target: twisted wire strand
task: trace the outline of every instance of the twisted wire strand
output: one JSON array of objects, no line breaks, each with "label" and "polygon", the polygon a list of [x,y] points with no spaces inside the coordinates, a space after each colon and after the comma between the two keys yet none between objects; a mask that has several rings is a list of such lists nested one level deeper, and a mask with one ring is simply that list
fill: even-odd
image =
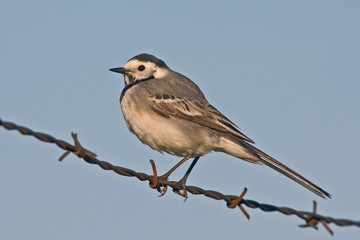
[{"label": "twisted wire strand", "polygon": [[[73,145],[44,133],[34,131],[26,127],[10,122],[5,122],[0,119],[0,125],[9,130],[18,130],[21,134],[33,136],[42,141],[55,144],[67,152],[60,157],[60,161],[67,155],[72,152],[90,164],[95,164],[105,170],[110,170],[120,175],[130,177],[135,177],[141,181],[148,181],[151,188],[156,188],[160,193],[165,187],[165,191],[168,186],[172,188],[174,192],[178,193],[179,190],[182,190],[182,184],[178,182],[168,181],[165,179],[157,179],[156,167],[152,160],[154,175],[150,175],[119,166],[116,166],[108,162],[97,159],[95,154],[81,146],[77,138],[76,134],[71,134],[76,144]],[[278,207],[273,205],[262,203],[252,200],[243,198],[246,192],[246,188],[240,196],[230,195],[225,195],[219,192],[211,190],[205,190],[199,187],[193,186],[186,186],[187,191],[195,195],[202,195],[217,200],[224,200],[229,208],[239,207],[246,217],[249,218],[249,216],[242,205],[255,209],[257,208],[265,212],[272,212],[276,211],[286,215],[294,215],[307,222],[299,227],[311,227],[318,229],[317,224],[321,223],[330,234],[333,235],[333,231],[329,228],[327,224],[332,223],[342,227],[347,226],[355,226],[360,227],[360,221],[356,221],[347,219],[336,219],[332,217],[327,217],[316,213],[316,202],[314,201],[313,212],[299,211],[286,207]]]}]

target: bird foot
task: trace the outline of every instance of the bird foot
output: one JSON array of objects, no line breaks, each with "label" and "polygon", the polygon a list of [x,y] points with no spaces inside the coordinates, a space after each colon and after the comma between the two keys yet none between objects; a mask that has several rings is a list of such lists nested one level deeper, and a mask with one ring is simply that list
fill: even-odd
[{"label": "bird foot", "polygon": [[[169,176],[172,172],[172,170],[168,171],[168,172],[161,176],[158,176],[155,164],[153,160],[150,160],[150,161],[154,175],[153,174],[153,179],[150,181],[149,186],[154,189],[156,188],[157,190],[160,194],[158,197],[160,197],[164,196],[167,191],[168,178]],[[188,176],[188,172],[187,174],[185,174],[183,178],[178,182],[177,183],[182,186],[182,190],[178,188],[173,188],[173,192],[174,192],[181,196],[185,198],[184,202],[187,200],[188,196],[187,197],[187,192],[185,184]]]},{"label": "bird foot", "polygon": [[174,192],[179,195],[183,197],[184,197],[184,203],[188,198],[188,197],[185,183],[187,182],[183,180],[185,179],[183,179],[178,182],[178,183],[182,185],[182,190],[177,189],[173,189],[173,193]]},{"label": "bird foot", "polygon": [[167,190],[167,185],[163,183],[166,183],[168,178],[168,174],[165,174],[159,177],[158,178],[156,166],[153,160],[150,160],[151,165],[152,165],[153,174],[153,179],[149,184],[150,187],[154,189],[156,188],[157,190],[160,194],[158,197],[164,196]]},{"label": "bird foot", "polygon": [[[165,183],[164,185],[163,183],[168,181],[167,176],[163,175],[158,178],[159,179],[158,182],[159,184],[156,189],[161,194],[157,197],[161,197],[164,196],[167,191],[168,187]],[[173,192],[183,197],[184,197],[184,202],[186,201],[188,197],[186,188],[185,183],[187,182],[183,180],[181,180],[177,183],[182,186],[182,189],[173,188]]]},{"label": "bird foot", "polygon": [[159,185],[157,187],[157,191],[161,194],[157,197],[161,197],[164,196],[167,191],[167,185],[161,183],[169,181],[166,179],[169,177],[164,175],[159,177],[158,178]]},{"label": "bird foot", "polygon": [[165,196],[165,194],[167,191],[167,186],[165,186],[159,187],[161,186],[157,187],[157,191],[161,194],[157,197],[162,197],[164,194]]}]

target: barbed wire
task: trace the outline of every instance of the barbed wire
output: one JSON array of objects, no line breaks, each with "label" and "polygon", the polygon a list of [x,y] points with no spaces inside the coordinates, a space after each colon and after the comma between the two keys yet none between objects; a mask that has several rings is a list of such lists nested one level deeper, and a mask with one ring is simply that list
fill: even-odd
[{"label": "barbed wire", "polygon": [[[156,167],[154,161],[150,160],[153,171],[153,175],[149,175],[145,173],[139,172],[126,168],[120,166],[116,166],[108,162],[97,159],[96,154],[82,147],[77,138],[77,134],[72,133],[72,137],[76,145],[72,145],[63,140],[57,139],[47,134],[39,132],[36,132],[26,127],[10,122],[5,122],[0,119],[0,125],[9,130],[18,130],[21,134],[33,136],[42,141],[55,144],[62,149],[67,151],[58,159],[61,161],[71,152],[84,160],[90,164],[95,164],[105,170],[111,170],[120,175],[130,177],[135,177],[141,181],[148,181],[151,188],[156,189],[161,193],[161,195],[165,194],[167,187],[171,187],[174,193],[179,193],[182,189],[182,183],[171,181],[158,177]],[[327,224],[332,223],[342,227],[347,226],[355,226],[360,227],[360,221],[355,221],[347,219],[336,219],[332,217],[327,217],[316,213],[317,207],[316,201],[313,202],[313,212],[299,211],[286,207],[278,207],[273,205],[261,203],[253,200],[243,198],[247,191],[246,187],[243,192],[238,196],[232,195],[225,195],[219,192],[211,190],[205,190],[199,187],[193,186],[186,186],[186,191],[187,191],[195,195],[203,195],[210,198],[218,200],[224,200],[228,208],[234,208],[238,206],[245,216],[250,219],[249,215],[246,211],[243,206],[244,205],[250,208],[259,209],[265,212],[272,212],[276,211],[286,215],[295,215],[301,219],[305,220],[305,224],[299,225],[299,227],[311,227],[318,230],[318,223],[321,223],[332,236],[333,232]]]}]

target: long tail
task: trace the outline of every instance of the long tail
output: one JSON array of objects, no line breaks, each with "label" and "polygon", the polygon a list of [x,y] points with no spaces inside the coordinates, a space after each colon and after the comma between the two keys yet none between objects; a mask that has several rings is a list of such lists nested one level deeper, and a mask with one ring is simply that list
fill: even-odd
[{"label": "long tail", "polygon": [[255,147],[250,144],[246,142],[242,141],[242,145],[243,143],[247,149],[255,153],[260,158],[259,161],[264,164],[274,169],[279,172],[295,181],[308,189],[323,198],[327,197],[331,199],[331,195],[327,192],[318,186],[314,184],[291,169],[270,156]]},{"label": "long tail", "polygon": [[270,156],[255,147],[249,143],[234,136],[228,135],[221,140],[222,146],[219,150],[234,156],[246,161],[257,164],[264,164],[272,168],[295,181],[308,189],[323,198],[327,197],[331,198],[330,194],[318,186],[314,184],[291,169]]}]

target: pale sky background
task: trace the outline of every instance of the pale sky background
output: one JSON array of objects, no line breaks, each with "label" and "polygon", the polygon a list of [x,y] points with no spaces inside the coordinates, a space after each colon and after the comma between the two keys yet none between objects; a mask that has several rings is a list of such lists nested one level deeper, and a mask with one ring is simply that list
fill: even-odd
[{"label": "pale sky background", "polygon": [[[312,200],[318,201],[318,212],[326,216],[360,220],[360,158],[358,153],[360,146],[360,1],[186,1],[0,1],[0,117],[5,121],[11,121],[71,142],[70,132],[77,132],[82,145],[97,153],[99,158],[124,167],[151,174],[149,159],[154,159],[161,175],[181,159],[157,152],[144,145],[128,131],[123,119],[118,101],[123,85],[123,76],[108,71],[109,68],[122,66],[130,58],[142,52],[154,54],[165,61],[173,70],[183,73],[199,85],[211,103],[239,126],[242,132],[255,140],[256,146],[300,173],[332,194],[332,199],[324,200],[268,167],[253,165],[222,153],[212,153],[201,158],[188,180],[188,184],[229,194],[240,194],[244,187],[248,188],[247,199],[307,211],[312,210]],[[320,230],[301,229],[296,225],[305,223],[296,217],[246,208],[251,216],[249,222],[238,209],[228,209],[224,202],[190,194],[187,201],[169,191],[164,197],[158,198],[158,192],[149,188],[148,183],[132,178],[124,177],[88,164],[72,155],[60,163],[56,160],[64,152],[56,146],[0,128],[0,239],[181,239],[359,239],[360,229],[356,227],[340,227],[330,224],[335,233],[334,238],[319,224]],[[180,180],[190,162],[171,175],[171,180]]]}]

